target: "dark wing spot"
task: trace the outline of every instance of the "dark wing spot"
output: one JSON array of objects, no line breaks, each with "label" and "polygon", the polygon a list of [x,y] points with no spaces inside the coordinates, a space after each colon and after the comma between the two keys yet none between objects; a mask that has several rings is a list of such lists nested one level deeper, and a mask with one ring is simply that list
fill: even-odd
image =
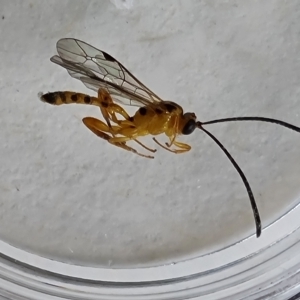
[{"label": "dark wing spot", "polygon": [[101,105],[105,108],[109,107],[108,106],[108,103],[103,101],[102,100]]},{"label": "dark wing spot", "polygon": [[131,117],[129,117],[129,121],[132,122],[134,121],[134,119],[131,115]]},{"label": "dark wing spot", "polygon": [[139,113],[143,116],[147,114],[147,108],[146,107],[142,107],[139,109]]},{"label": "dark wing spot", "polygon": [[95,80],[99,80],[99,76],[98,78],[96,75],[93,75],[89,76],[90,78]]},{"label": "dark wing spot", "polygon": [[86,96],[84,97],[84,101],[86,104],[90,104],[91,100],[90,96]]},{"label": "dark wing spot", "polygon": [[71,99],[73,102],[77,102],[78,101],[78,97],[77,94],[73,94],[72,96],[71,94]]},{"label": "dark wing spot", "polygon": [[43,100],[48,103],[51,104],[55,104],[57,96],[57,93],[49,93],[45,94],[41,97],[42,99]]},{"label": "dark wing spot", "polygon": [[103,51],[103,55],[106,60],[114,62],[115,60],[112,56],[104,52]]},{"label": "dark wing spot", "polygon": [[155,111],[157,114],[162,114],[164,112],[160,109],[156,108]]},{"label": "dark wing spot", "polygon": [[168,103],[166,104],[165,105],[165,106],[168,112],[170,113],[174,111],[175,109],[176,111],[176,107],[173,105]]}]

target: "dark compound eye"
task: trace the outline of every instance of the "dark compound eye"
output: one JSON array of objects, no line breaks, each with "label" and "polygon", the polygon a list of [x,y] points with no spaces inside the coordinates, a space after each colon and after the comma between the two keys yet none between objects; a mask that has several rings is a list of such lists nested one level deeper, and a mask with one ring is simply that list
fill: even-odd
[{"label": "dark compound eye", "polygon": [[188,135],[190,134],[195,130],[196,126],[196,121],[194,119],[190,119],[185,125],[183,128],[182,133],[184,135]]}]

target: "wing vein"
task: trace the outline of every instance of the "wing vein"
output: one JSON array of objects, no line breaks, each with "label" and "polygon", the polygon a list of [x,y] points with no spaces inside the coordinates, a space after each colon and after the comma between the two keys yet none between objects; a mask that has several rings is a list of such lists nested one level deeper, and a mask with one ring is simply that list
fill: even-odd
[{"label": "wing vein", "polygon": [[125,68],[123,65],[110,55],[82,41],[75,39],[66,38],[58,41],[57,44],[57,49],[58,55],[52,56],[51,61],[61,66],[67,70],[71,77],[80,80],[87,88],[97,91],[102,88],[107,90],[115,101],[125,105],[140,106],[151,105],[156,103],[162,101],[159,97],[150,90]]}]

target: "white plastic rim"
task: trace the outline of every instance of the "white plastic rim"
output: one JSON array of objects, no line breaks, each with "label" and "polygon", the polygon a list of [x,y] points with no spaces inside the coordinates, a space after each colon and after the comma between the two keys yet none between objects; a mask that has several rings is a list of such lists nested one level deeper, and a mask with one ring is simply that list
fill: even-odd
[{"label": "white plastic rim", "polygon": [[75,265],[70,265],[47,259],[28,253],[2,242],[0,244],[1,255],[0,272],[0,295],[9,299],[101,299],[105,300],[124,299],[157,299],[161,300],[198,299],[262,299],[286,299],[300,291],[299,283],[300,277],[300,204],[263,231],[265,238],[256,240],[255,235],[219,251],[189,260],[150,268],[122,269],[112,269],[94,268]]}]

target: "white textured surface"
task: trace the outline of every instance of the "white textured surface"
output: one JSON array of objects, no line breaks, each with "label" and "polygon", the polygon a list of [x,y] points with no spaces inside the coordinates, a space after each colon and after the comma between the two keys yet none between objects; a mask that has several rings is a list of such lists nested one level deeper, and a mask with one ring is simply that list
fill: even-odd
[{"label": "white textured surface", "polygon": [[[53,107],[39,102],[36,94],[40,91],[73,90],[94,94],[69,76],[66,71],[51,63],[48,59],[56,52],[55,42],[62,37],[75,37],[109,53],[119,60],[151,89],[162,97],[180,103],[187,111],[194,111],[200,120],[234,116],[257,115],[282,119],[300,126],[300,38],[300,1],[239,2],[197,1],[108,1],[2,1],[1,5],[0,36],[1,73],[0,146],[1,171],[0,184],[0,238],[20,248],[54,259],[89,265],[133,266],[166,263],[206,253],[226,246],[254,232],[253,218],[246,192],[235,170],[214,143],[200,131],[181,139],[192,145],[192,151],[184,155],[174,155],[159,148],[155,160],[147,160],[113,147],[90,133],[81,123],[81,118],[91,115],[99,117],[97,108],[75,105]],[[264,226],[273,221],[297,203],[300,192],[300,134],[275,125],[244,122],[207,126],[225,145],[244,171],[254,191]]]}]

